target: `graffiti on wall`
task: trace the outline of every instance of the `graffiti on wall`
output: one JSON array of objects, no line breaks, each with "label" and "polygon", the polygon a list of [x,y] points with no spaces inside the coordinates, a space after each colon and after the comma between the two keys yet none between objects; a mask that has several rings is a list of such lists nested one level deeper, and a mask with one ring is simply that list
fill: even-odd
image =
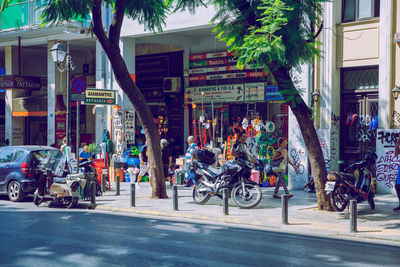
[{"label": "graffiti on wall", "polygon": [[378,116],[372,117],[374,116],[368,115],[348,114],[346,118],[347,133],[349,136],[350,140],[366,143],[365,142],[373,143],[375,139],[375,135],[378,124]]},{"label": "graffiti on wall", "polygon": [[302,163],[301,157],[305,155],[305,153],[302,148],[301,148],[297,150],[293,148],[294,149],[291,149],[290,155],[292,163],[296,166],[297,170],[297,172],[296,173],[301,175],[304,174],[305,168],[303,164]]},{"label": "graffiti on wall", "polygon": [[330,138],[329,133],[330,133],[329,129],[318,129],[317,132],[317,136],[318,134],[319,141],[322,151],[325,163],[325,165],[327,169],[327,171],[329,171],[331,166],[330,165]]},{"label": "graffiti on wall", "polygon": [[392,117],[393,119],[394,124],[396,125],[400,125],[400,113],[396,112],[398,111],[393,111]]},{"label": "graffiti on wall", "polygon": [[337,153],[338,153],[337,149],[339,146],[339,137],[340,121],[340,117],[336,115],[332,112],[331,115],[331,121],[330,140],[330,160],[336,162],[338,161]]},{"label": "graffiti on wall", "polygon": [[396,141],[399,136],[399,130],[377,130],[376,146],[376,150],[378,157],[376,163],[376,174],[377,188],[379,193],[386,193],[393,192],[394,184],[397,176],[397,172],[400,164],[400,156],[395,156],[394,152]]}]

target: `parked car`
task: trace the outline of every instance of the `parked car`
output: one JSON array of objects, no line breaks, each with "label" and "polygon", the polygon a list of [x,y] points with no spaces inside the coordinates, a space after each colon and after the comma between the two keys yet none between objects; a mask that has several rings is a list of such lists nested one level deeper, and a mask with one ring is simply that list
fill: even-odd
[{"label": "parked car", "polygon": [[37,181],[33,174],[32,169],[44,159],[50,156],[61,152],[59,149],[46,146],[7,146],[3,147],[0,147],[0,194],[7,194],[10,200],[14,202],[21,201],[26,195],[34,193],[37,187]]}]

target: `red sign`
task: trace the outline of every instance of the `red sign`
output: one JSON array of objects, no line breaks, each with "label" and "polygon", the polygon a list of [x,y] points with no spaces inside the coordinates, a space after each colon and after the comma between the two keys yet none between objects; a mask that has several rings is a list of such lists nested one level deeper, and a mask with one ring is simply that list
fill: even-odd
[{"label": "red sign", "polygon": [[87,85],[86,80],[82,77],[75,77],[71,82],[71,87],[74,92],[78,94],[85,92]]}]

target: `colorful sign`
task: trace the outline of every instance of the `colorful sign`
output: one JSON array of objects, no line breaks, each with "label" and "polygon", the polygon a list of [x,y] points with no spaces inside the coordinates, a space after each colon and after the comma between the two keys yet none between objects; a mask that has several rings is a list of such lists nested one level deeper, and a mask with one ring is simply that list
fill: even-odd
[{"label": "colorful sign", "polygon": [[233,102],[244,102],[244,88],[243,84],[236,84],[234,85],[227,85],[207,86],[195,87],[187,88],[185,91],[189,98],[196,103],[210,103],[213,99],[214,103]]},{"label": "colorful sign", "polygon": [[258,101],[264,101],[265,89],[265,84],[263,83],[247,83],[249,84],[245,84],[245,96],[244,100],[247,102]]},{"label": "colorful sign", "polygon": [[71,87],[74,92],[78,94],[85,92],[87,85],[86,80],[82,77],[76,77],[72,79],[71,83]]},{"label": "colorful sign", "polygon": [[116,101],[116,93],[118,93],[114,90],[109,90],[103,89],[105,90],[97,89],[87,89],[85,92],[85,104],[94,104],[111,105],[115,105]]},{"label": "colorful sign", "polygon": [[0,76],[0,89],[12,89],[33,90],[40,90],[41,86],[41,78],[39,77],[26,76],[16,75],[7,75],[5,76]]},{"label": "colorful sign", "polygon": [[266,86],[265,89],[265,101],[269,101],[284,100],[284,99],[279,91],[279,90],[278,86]]},{"label": "colorful sign", "polygon": [[190,82],[197,81],[214,80],[225,79],[242,78],[246,78],[265,77],[267,76],[266,73],[262,72],[242,72],[240,73],[234,73],[218,74],[210,75],[194,76],[190,76],[189,79]]}]

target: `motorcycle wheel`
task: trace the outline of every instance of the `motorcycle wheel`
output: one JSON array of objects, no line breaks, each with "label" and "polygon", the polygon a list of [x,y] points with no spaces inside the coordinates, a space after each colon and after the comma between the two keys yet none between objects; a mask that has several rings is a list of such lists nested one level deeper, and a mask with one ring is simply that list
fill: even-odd
[{"label": "motorcycle wheel", "polygon": [[38,208],[40,204],[41,204],[42,200],[39,196],[35,195],[33,201],[35,206],[36,205]]},{"label": "motorcycle wheel", "polygon": [[232,189],[231,195],[232,199],[239,208],[243,208],[245,209],[254,207],[260,203],[262,197],[262,193],[261,190],[259,186],[254,184],[245,183],[244,187],[244,191],[241,184]]},{"label": "motorcycle wheel", "polygon": [[193,199],[196,204],[205,205],[203,204],[207,203],[211,196],[208,193],[207,187],[202,183],[202,180],[199,180],[195,186],[193,190]]},{"label": "motorcycle wheel", "polygon": [[63,198],[62,202],[64,207],[68,209],[72,208],[75,204],[76,202],[71,198],[73,197],[65,197],[67,198]]},{"label": "motorcycle wheel", "polygon": [[370,192],[367,197],[367,200],[369,204],[371,209],[375,209],[375,205],[374,201],[373,194]]},{"label": "motorcycle wheel", "polygon": [[345,186],[336,186],[332,192],[330,197],[331,203],[332,206],[335,211],[340,212],[344,210],[347,206],[349,201],[348,196],[348,188]]}]

